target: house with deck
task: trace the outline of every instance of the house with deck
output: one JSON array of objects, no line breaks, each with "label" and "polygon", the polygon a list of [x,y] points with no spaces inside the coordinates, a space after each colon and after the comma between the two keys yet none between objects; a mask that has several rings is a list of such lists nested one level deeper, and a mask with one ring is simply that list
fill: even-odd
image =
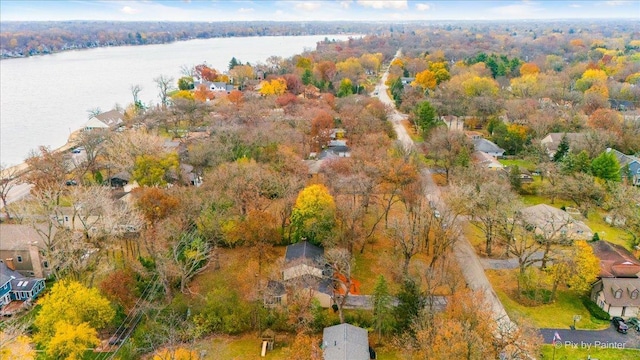
[{"label": "house with deck", "polygon": [[600,273],[598,279],[592,286],[590,297],[597,305],[612,316],[631,317],[638,317],[640,308],[640,261],[624,247],[601,240],[591,243],[595,256],[599,258],[600,262]]}]

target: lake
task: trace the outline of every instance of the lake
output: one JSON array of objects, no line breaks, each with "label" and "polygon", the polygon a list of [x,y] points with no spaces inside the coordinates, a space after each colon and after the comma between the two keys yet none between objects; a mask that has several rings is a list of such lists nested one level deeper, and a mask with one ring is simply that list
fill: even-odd
[{"label": "lake", "polygon": [[340,40],[347,40],[350,35],[316,35],[309,36],[254,37],[202,39],[156,45],[101,48],[65,52],[49,55],[0,61],[0,163],[13,166],[24,161],[30,150],[42,145],[55,149],[63,145],[72,131],[79,129],[88,119],[88,110],[98,108],[104,111],[111,110],[116,103],[124,107],[133,101],[130,89],[131,85],[139,84],[143,87],[138,97],[147,105],[159,103],[158,91],[153,79],[161,75],[170,76],[177,80],[180,76],[180,66],[192,66],[206,62],[211,67],[225,72],[232,57],[253,64],[263,62],[272,55],[286,58],[315,47],[316,43],[326,38]]}]

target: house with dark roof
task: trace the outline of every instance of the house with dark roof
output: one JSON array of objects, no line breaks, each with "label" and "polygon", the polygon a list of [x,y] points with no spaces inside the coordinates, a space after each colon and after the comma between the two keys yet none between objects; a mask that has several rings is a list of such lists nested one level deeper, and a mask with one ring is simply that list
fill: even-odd
[{"label": "house with dark roof", "polygon": [[376,359],[375,351],[369,346],[368,334],[367,330],[353,325],[344,323],[342,324],[324,328],[322,346],[324,360],[365,360]]},{"label": "house with dark roof", "polygon": [[45,281],[41,278],[25,277],[14,269],[12,268],[0,260],[0,313],[3,315],[11,315],[22,309],[25,302],[30,302],[36,298],[45,288]]},{"label": "house with dark roof", "polygon": [[500,158],[504,156],[505,150],[500,147],[494,143],[486,139],[479,137],[475,137],[477,138],[472,139],[473,144],[476,151],[479,151],[489,155],[495,158]]},{"label": "house with dark roof", "polygon": [[627,155],[619,151],[614,149],[609,148],[605,150],[608,154],[610,152],[614,154],[620,166],[620,174],[623,179],[628,179],[630,184],[637,186],[640,186],[640,158],[631,155]]},{"label": "house with dark roof", "polygon": [[600,272],[598,280],[592,286],[590,297],[597,305],[612,316],[633,317],[639,316],[640,303],[640,261],[624,247],[601,240],[591,243],[595,256],[600,259]]},{"label": "house with dark roof", "polygon": [[285,281],[302,276],[314,276],[319,278],[323,278],[324,260],[324,249],[312,244],[307,241],[302,241],[297,243],[287,246],[285,256],[285,268],[283,272],[283,278]]}]

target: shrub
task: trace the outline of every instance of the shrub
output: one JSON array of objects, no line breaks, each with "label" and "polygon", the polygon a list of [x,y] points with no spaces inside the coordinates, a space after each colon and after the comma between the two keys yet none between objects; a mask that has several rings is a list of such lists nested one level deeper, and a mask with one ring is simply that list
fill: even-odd
[{"label": "shrub", "polygon": [[610,315],[602,309],[595,303],[585,296],[581,299],[583,304],[587,309],[592,317],[601,320],[606,320],[606,321],[610,320]]}]

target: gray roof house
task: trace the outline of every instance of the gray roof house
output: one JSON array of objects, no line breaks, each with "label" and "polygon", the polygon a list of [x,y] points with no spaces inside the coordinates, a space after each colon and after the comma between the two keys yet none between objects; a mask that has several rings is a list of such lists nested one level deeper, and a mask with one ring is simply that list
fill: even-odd
[{"label": "gray roof house", "polygon": [[92,117],[86,124],[85,122],[84,130],[89,131],[95,129],[115,129],[119,127],[123,124],[124,115],[117,110],[110,110],[112,111],[105,112]]},{"label": "gray roof house", "polygon": [[494,143],[486,139],[482,138],[476,138],[472,140],[476,151],[479,151],[490,155],[495,158],[499,158],[503,156],[506,151]]},{"label": "gray roof house", "polygon": [[287,246],[285,256],[285,268],[283,272],[283,278],[285,281],[304,276],[314,276],[319,279],[323,277],[323,264],[322,260],[324,256],[324,249],[321,248],[312,244],[307,241],[303,241]]},{"label": "gray roof house", "polygon": [[374,351],[370,350],[367,330],[346,323],[324,328],[322,346],[324,356],[324,360],[364,360],[375,359]]},{"label": "gray roof house", "polygon": [[640,158],[631,155],[627,155],[619,151],[614,149],[608,148],[605,152],[612,152],[616,157],[619,163],[622,177],[626,177],[632,185],[640,186]]}]

